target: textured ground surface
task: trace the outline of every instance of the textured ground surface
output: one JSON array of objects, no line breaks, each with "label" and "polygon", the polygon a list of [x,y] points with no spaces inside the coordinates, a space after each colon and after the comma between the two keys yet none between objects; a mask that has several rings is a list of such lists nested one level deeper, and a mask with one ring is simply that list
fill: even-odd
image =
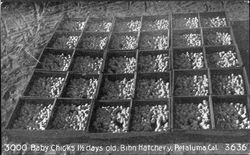
[{"label": "textured ground surface", "polygon": [[247,70],[248,78],[249,82],[250,82],[249,77],[250,77],[249,75],[250,67],[248,67],[246,66],[249,66],[249,20],[247,21],[231,21],[233,29],[236,41],[240,51],[243,62],[243,63],[246,67],[246,72]]},{"label": "textured ground surface", "polygon": [[[231,21],[248,21],[247,24],[235,24],[239,22],[234,22],[233,26],[240,30],[243,27],[249,32],[248,26],[243,26],[249,24],[249,4],[245,1],[232,1],[228,2],[222,1],[216,2],[136,2],[129,6],[127,2],[117,2],[108,4],[104,2],[97,4],[93,2],[88,4],[84,3],[74,3],[53,5],[52,3],[38,5],[36,4],[16,4],[6,5],[2,7],[1,30],[1,110],[1,129],[5,126],[12,110],[17,101],[18,97],[20,97],[30,77],[37,58],[41,52],[46,42],[50,37],[53,31],[55,25],[63,14],[65,13],[72,17],[81,17],[89,15],[99,17],[112,16],[151,15],[165,14],[169,12],[179,12],[214,11],[225,10],[228,14]],[[249,45],[246,41],[246,36],[249,41],[249,33],[245,33],[244,38],[241,34],[235,36],[243,40],[237,42],[241,48],[242,57],[249,56]],[[6,140],[3,136],[2,140]],[[246,59],[245,62],[249,62]]]}]

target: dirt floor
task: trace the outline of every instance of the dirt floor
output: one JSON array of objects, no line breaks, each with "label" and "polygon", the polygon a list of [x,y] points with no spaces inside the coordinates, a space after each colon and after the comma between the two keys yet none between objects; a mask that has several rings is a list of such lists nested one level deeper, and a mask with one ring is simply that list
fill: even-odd
[{"label": "dirt floor", "polygon": [[245,21],[232,21],[231,24],[233,28],[234,33],[236,41],[240,51],[243,62],[243,63],[246,67],[246,70],[248,75],[248,79],[250,82],[249,77],[250,77],[249,74],[250,69],[249,64],[249,20]]},{"label": "dirt floor", "polygon": [[[227,1],[191,2],[193,1],[185,2],[163,2],[159,1],[149,2],[136,2],[130,3],[121,1],[112,3],[102,2],[98,3],[92,2],[88,3],[68,3],[58,4],[52,3],[30,4],[14,3],[8,4],[6,3],[2,4],[1,33],[1,115],[1,130],[5,126],[13,108],[16,104],[24,89],[27,84],[37,60],[36,60],[53,32],[54,27],[61,17],[65,14],[71,17],[81,17],[90,15],[96,17],[122,16],[143,15],[158,15],[173,12],[190,12],[219,11],[224,10],[227,12],[234,29],[236,40],[239,46],[245,65],[249,72],[249,44],[249,5],[248,1],[241,0],[237,1]],[[6,137],[2,136],[2,140],[7,141]]]}]

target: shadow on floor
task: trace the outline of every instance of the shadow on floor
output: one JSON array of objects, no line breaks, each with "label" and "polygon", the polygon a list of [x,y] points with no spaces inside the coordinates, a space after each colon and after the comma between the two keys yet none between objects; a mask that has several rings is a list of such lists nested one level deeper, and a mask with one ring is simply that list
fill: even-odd
[{"label": "shadow on floor", "polygon": [[249,21],[232,21],[231,23],[234,33],[235,38],[241,55],[243,62],[244,65],[246,69],[248,76],[248,80],[250,83],[249,77],[250,79],[249,72],[250,68],[249,63]]}]

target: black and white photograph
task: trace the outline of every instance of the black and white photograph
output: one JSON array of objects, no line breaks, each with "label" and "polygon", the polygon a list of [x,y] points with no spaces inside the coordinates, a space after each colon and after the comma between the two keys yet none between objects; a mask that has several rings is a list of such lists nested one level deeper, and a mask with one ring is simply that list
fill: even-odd
[{"label": "black and white photograph", "polygon": [[1,155],[220,155],[250,155],[250,114],[249,15],[249,0],[165,0],[161,1],[149,0],[132,1],[104,0],[0,0],[1,30]]}]

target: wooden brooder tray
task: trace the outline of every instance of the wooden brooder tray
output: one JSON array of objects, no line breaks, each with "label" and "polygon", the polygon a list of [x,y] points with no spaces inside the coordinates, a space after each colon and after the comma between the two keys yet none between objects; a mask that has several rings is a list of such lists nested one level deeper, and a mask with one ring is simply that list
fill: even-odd
[{"label": "wooden brooder tray", "polygon": [[[66,31],[60,28],[61,23],[56,25],[54,34],[50,39],[40,56],[38,61],[42,60],[44,55],[49,52],[56,53],[70,53],[72,57],[68,71],[52,71],[41,70],[39,62],[32,76],[38,76],[44,74],[48,74],[53,76],[62,75],[66,78],[59,98],[46,98],[26,96],[26,93],[32,80],[32,77],[25,91],[24,96],[20,98],[10,118],[5,130],[10,138],[17,142],[40,142],[47,143],[51,142],[62,143],[67,143],[86,142],[96,144],[104,144],[107,140],[111,143],[129,143],[133,144],[144,143],[148,141],[153,144],[160,143],[206,142],[249,142],[250,129],[232,130],[220,130],[216,128],[214,118],[214,111],[213,104],[220,98],[235,98],[247,104],[248,116],[250,120],[250,94],[246,71],[239,52],[230,23],[226,17],[227,27],[216,28],[205,27],[201,19],[210,16],[215,17],[220,16],[227,17],[225,12],[200,12],[191,14],[192,15],[197,15],[199,20],[199,27],[194,29],[173,28],[173,18],[182,15],[186,16],[190,15],[185,13],[177,14],[172,14],[157,16],[151,16],[120,18],[104,19],[89,18],[80,20],[88,24],[88,20],[92,20],[89,23],[97,21],[103,21],[107,20],[112,22],[112,26],[110,32],[88,32],[85,27],[81,30],[76,32]],[[129,123],[133,117],[133,108],[139,104],[153,104],[155,105],[168,103],[170,112],[169,119],[169,130],[165,132],[139,132],[131,131],[131,125],[127,133],[99,133],[93,132],[90,124],[94,116],[95,107],[99,104],[106,104],[115,105],[116,103],[125,104],[130,107],[130,116]],[[85,131],[65,130],[52,129],[48,127],[44,130],[29,130],[13,129],[11,126],[16,117],[21,105],[24,100],[34,100],[34,102],[44,101],[53,102],[53,108],[52,113],[55,113],[56,105],[66,99],[68,103],[78,101],[87,101],[91,106],[90,114],[88,118],[87,126]],[[107,77],[113,79],[117,79],[127,77],[135,79],[135,85],[134,92],[136,92],[136,82],[141,78],[157,78],[162,77],[170,82],[170,94],[168,98],[158,99],[147,99],[141,100],[136,98],[134,93],[131,99],[119,100],[101,100],[100,97],[102,95],[101,88],[103,81]],[[211,119],[211,129],[205,130],[179,130],[174,127],[174,107],[177,102],[181,104],[183,100],[195,101],[199,101],[205,98],[208,100]],[[203,53],[205,66],[201,70],[181,69],[175,68],[173,64],[173,57],[176,51],[182,51],[186,49],[193,51],[197,49],[190,47],[173,47],[174,33],[186,31],[200,31],[202,43],[199,48]],[[122,50],[110,49],[110,41],[113,35],[130,34],[134,34],[138,38],[137,45],[143,34],[143,33],[154,34],[160,33],[164,34],[167,33],[169,37],[169,46],[167,50],[158,50],[146,49],[140,50],[140,45],[131,50]],[[200,97],[195,96],[176,96],[174,93],[174,84],[176,73],[180,73],[178,72],[197,74],[204,72],[208,75],[209,91],[208,95]],[[221,96],[213,94],[212,89],[211,74],[215,72],[221,73],[234,72],[241,72],[244,78],[246,94],[237,96]],[[95,35],[104,35],[108,38],[104,49],[85,49],[77,44],[74,48],[68,50],[62,49],[53,49],[50,45],[56,36],[61,33],[72,34],[78,34],[81,38],[88,34]],[[77,75],[78,76],[92,77],[93,76],[98,78],[98,87],[94,99],[89,100],[78,98],[66,98],[63,94],[70,77]],[[169,68],[167,72],[161,73],[139,73],[138,66],[138,60],[140,56],[150,54],[154,55],[160,53],[168,53],[169,59]],[[212,52],[216,49],[226,50],[233,47],[241,64],[235,68],[211,68],[207,63],[206,53]],[[118,55],[123,55],[130,52],[129,56],[134,56],[136,59],[136,69],[134,73],[130,74],[106,74],[108,57],[114,53]],[[75,57],[81,55],[88,55],[92,57],[103,57],[103,63],[101,71],[99,75],[94,75],[71,72],[72,67]],[[232,38],[232,45],[228,46],[208,46],[204,45],[204,32],[208,29],[225,29],[229,30]],[[123,20],[129,20],[132,19],[140,19],[142,26],[138,32],[114,32],[115,21]],[[161,19],[164,18],[169,19],[169,26],[167,31],[143,31],[143,24],[145,20]],[[55,116],[52,114],[50,120]],[[78,19],[71,19],[75,21]]]}]

